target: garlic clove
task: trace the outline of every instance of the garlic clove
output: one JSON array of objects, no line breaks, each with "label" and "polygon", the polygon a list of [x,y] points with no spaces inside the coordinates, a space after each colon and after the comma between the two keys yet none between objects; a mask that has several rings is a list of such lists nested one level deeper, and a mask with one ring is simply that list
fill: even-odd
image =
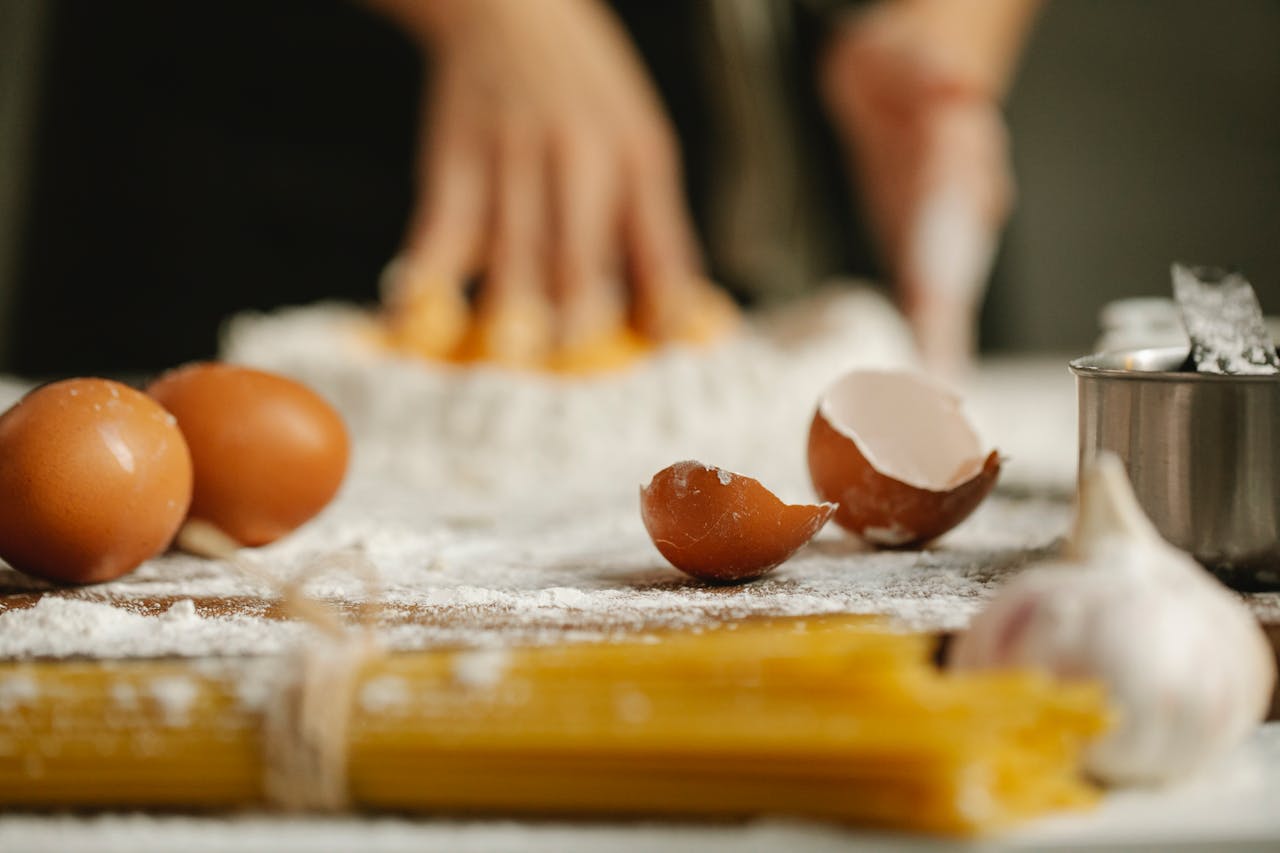
[{"label": "garlic clove", "polygon": [[1105,685],[1118,715],[1117,725],[1093,746],[1087,757],[1087,769],[1100,780],[1114,784],[1156,784],[1191,774],[1236,746],[1265,717],[1277,672],[1266,637],[1245,605],[1184,553],[1160,539],[1138,505],[1118,458],[1101,456],[1083,472],[1069,560],[1028,570],[1007,583],[952,646],[948,664],[956,669],[1038,668],[1064,679],[1096,679]]},{"label": "garlic clove", "polygon": [[1075,520],[1068,543],[1067,556],[1074,559],[1086,559],[1092,550],[1114,537],[1132,540],[1141,540],[1154,545],[1167,545],[1143,511],[1134,494],[1123,463],[1114,453],[1104,451],[1082,469],[1078,491]]}]

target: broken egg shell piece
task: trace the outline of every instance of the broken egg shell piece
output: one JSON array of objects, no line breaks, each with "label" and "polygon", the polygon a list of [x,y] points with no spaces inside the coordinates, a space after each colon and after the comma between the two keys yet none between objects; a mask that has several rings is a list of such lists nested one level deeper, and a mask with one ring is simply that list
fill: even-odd
[{"label": "broken egg shell piece", "polygon": [[921,374],[895,370],[858,370],[843,375],[822,397],[810,428],[808,451],[809,474],[820,498],[838,504],[835,522],[873,546],[891,548],[917,547],[942,535],[968,517],[994,487],[1002,464],[998,453],[984,447],[955,393]]},{"label": "broken egg shell piece", "polygon": [[676,568],[696,578],[715,583],[736,583],[757,579],[789,558],[819,531],[836,509],[835,504],[787,505],[755,479],[694,461],[681,461],[657,473],[641,491],[641,513],[643,522],[658,551]]}]

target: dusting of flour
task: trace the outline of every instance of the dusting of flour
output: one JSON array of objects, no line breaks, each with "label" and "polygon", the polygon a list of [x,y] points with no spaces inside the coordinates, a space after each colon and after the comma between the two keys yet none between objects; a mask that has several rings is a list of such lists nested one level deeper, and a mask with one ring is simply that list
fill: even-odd
[{"label": "dusting of flour", "polygon": [[377,349],[364,332],[365,316],[351,308],[323,306],[238,318],[229,325],[224,342],[226,358],[299,378],[322,393],[342,411],[356,438],[358,467],[379,477],[446,491],[456,517],[486,520],[507,513],[559,515],[565,507],[627,492],[676,459],[696,459],[767,480],[803,486],[801,456],[814,400],[841,372],[856,366],[901,367],[915,361],[910,336],[899,314],[871,288],[831,288],[784,311],[754,319],[742,333],[708,348],[668,347],[624,370],[596,376],[566,378],[483,366],[458,368],[398,357]]},{"label": "dusting of flour", "polygon": [[[1062,360],[985,365],[966,394],[983,434],[1010,459],[997,494],[933,549],[917,552],[868,552],[831,526],[793,559],[759,582],[735,587],[705,587],[668,567],[650,543],[639,518],[637,486],[672,461],[691,458],[757,477],[786,501],[812,501],[804,459],[804,436],[818,390],[850,364],[902,361],[906,356],[901,323],[879,297],[857,291],[829,294],[761,322],[737,341],[711,351],[674,350],[612,378],[572,382],[483,370],[441,369],[342,344],[359,315],[339,307],[303,309],[233,322],[227,341],[228,355],[299,376],[336,402],[353,428],[356,445],[354,468],[337,500],[319,517],[283,541],[251,553],[274,580],[247,577],[221,562],[168,554],[109,584],[57,590],[0,566],[0,658],[275,655],[306,639],[308,628],[271,612],[278,585],[302,570],[314,575],[307,592],[346,608],[368,596],[363,580],[349,570],[352,560],[371,564],[380,579],[374,619],[381,639],[391,649],[500,646],[641,635],[751,616],[848,612],[885,614],[910,629],[959,629],[1010,572],[1044,555],[1067,528],[1075,443],[1073,387]],[[1253,596],[1259,612],[1280,611],[1280,596]],[[0,394],[17,395],[22,386],[0,381]]]},{"label": "dusting of flour", "polygon": [[[0,659],[190,657],[192,667],[231,679],[242,707],[261,708],[281,680],[282,653],[306,639],[310,628],[270,612],[279,584],[303,570],[316,574],[307,591],[344,609],[369,596],[363,581],[342,568],[356,559],[373,565],[380,579],[374,619],[380,640],[392,650],[468,646],[452,672],[460,687],[480,690],[502,677],[510,644],[639,637],[653,640],[662,628],[690,628],[747,616],[855,612],[885,614],[907,628],[959,629],[1009,574],[1047,554],[1067,527],[1075,445],[1073,393],[1062,360],[986,366],[967,393],[982,433],[1010,458],[1001,490],[935,548],[919,552],[868,552],[832,528],[764,580],[738,587],[705,587],[670,569],[653,548],[640,523],[635,486],[675,460],[691,458],[761,478],[786,501],[812,500],[803,462],[803,437],[816,395],[839,372],[852,365],[904,362],[906,332],[883,300],[858,292],[828,295],[762,323],[741,340],[710,353],[674,350],[621,376],[573,383],[499,372],[436,369],[373,352],[352,334],[362,315],[336,305],[240,319],[231,325],[226,348],[230,357],[300,377],[340,406],[356,437],[355,467],[337,500],[317,519],[283,541],[252,553],[269,577],[248,577],[222,563],[180,555],[164,556],[109,584],[73,589],[53,588],[0,567]],[[333,818],[10,815],[0,819],[0,849],[373,850],[670,850],[885,849],[885,837],[859,839],[832,828],[770,823],[706,827]],[[1134,839],[1130,826],[1165,826],[1170,814],[1213,818],[1236,807],[1237,824],[1273,816],[1277,775],[1241,775],[1273,781],[1261,793],[1222,788],[1230,797],[1187,807],[1139,802],[1130,823],[1104,812],[1093,836],[1071,829],[1087,840]],[[178,675],[115,685],[109,701],[125,712],[149,702],[177,726],[197,702],[196,682]],[[40,684],[21,662],[0,676],[0,714],[39,699]],[[356,700],[369,711],[393,711],[407,695],[404,680],[384,676],[363,684]],[[1280,728],[1261,731],[1261,768],[1279,768]],[[642,697],[619,694],[619,713],[636,719],[650,712]],[[1280,614],[1280,594],[1250,597],[1259,613]],[[7,405],[27,387],[0,378],[0,402]],[[1043,848],[1029,835],[1024,849]]]},{"label": "dusting of flour", "polygon": [[[483,526],[450,524],[447,506],[432,506],[409,490],[358,475],[324,516],[293,536],[253,555],[282,581],[337,554],[371,563],[381,579],[375,620],[382,641],[393,650],[605,639],[760,615],[795,615],[838,612],[883,613],[911,628],[959,628],[1008,572],[1038,557],[1065,530],[1070,508],[1061,499],[996,496],[938,548],[920,553],[870,552],[831,528],[788,563],[759,582],[737,587],[705,587],[670,568],[652,546],[639,520],[635,498],[580,508],[551,526],[515,519]],[[282,653],[308,636],[305,624],[264,616],[276,591],[262,579],[249,579],[224,564],[183,555],[167,555],[108,585],[47,591],[32,606],[0,612],[0,658],[264,655]],[[309,594],[345,606],[366,597],[364,582],[338,567],[313,579],[307,587]],[[3,568],[0,583],[15,591],[41,591],[42,585]]]}]

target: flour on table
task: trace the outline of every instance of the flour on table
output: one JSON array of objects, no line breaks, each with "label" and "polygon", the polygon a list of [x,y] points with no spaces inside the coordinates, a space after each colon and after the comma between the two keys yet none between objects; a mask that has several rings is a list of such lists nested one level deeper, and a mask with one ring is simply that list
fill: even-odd
[{"label": "flour on table", "polygon": [[[513,644],[643,637],[745,617],[847,612],[884,614],[909,629],[959,629],[1009,573],[1047,554],[1067,528],[1075,439],[1071,381],[1061,361],[999,365],[978,372],[969,397],[984,435],[1010,458],[999,489],[972,517],[928,551],[868,552],[832,525],[794,558],[758,582],[736,587],[706,587],[670,568],[651,545],[639,517],[637,487],[659,469],[686,457],[760,477],[786,501],[812,501],[804,458],[806,430],[819,390],[853,364],[906,362],[910,357],[901,321],[881,298],[857,291],[829,294],[757,323],[748,335],[710,351],[673,350],[615,376],[573,381],[497,371],[438,368],[360,348],[356,310],[334,306],[238,319],[227,334],[228,356],[301,377],[339,404],[355,433],[353,470],[337,499],[320,516],[281,542],[245,553],[276,579],[246,576],[224,563],[178,554],[163,555],[112,583],[63,590],[0,566],[0,658],[276,656],[308,638],[311,628],[273,612],[278,585],[302,570],[312,574],[307,593],[346,609],[369,596],[363,580],[344,567],[357,560],[372,565],[379,579],[374,620],[382,643],[396,650],[448,647],[499,648]],[[1277,597],[1258,596],[1254,607],[1280,607]],[[23,386],[0,381],[0,392],[17,396]]]},{"label": "flour on table", "polygon": [[[883,614],[905,627],[928,630],[961,628],[1009,574],[1051,552],[1069,523],[1075,446],[1074,398],[1064,359],[983,365],[966,396],[984,437],[1009,457],[1000,488],[972,517],[928,551],[868,552],[832,527],[767,578],[740,587],[707,587],[669,568],[650,543],[639,519],[637,486],[669,463],[689,457],[758,477],[787,500],[813,500],[804,472],[804,432],[819,390],[847,366],[907,361],[903,327],[882,300],[856,294],[830,295],[763,323],[756,335],[711,352],[673,351],[617,377],[573,383],[488,370],[443,370],[378,354],[349,337],[362,315],[339,305],[236,320],[228,333],[229,356],[303,378],[341,406],[356,437],[353,472],[335,502],[313,522],[276,544],[247,553],[280,582],[322,562],[334,567],[311,580],[307,592],[343,608],[368,597],[364,582],[340,567],[354,559],[371,563],[382,582],[374,599],[378,637],[391,650],[468,646],[452,673],[460,685],[478,689],[502,676],[511,644],[626,638],[656,641],[666,627],[698,630],[717,622],[752,616],[854,612]],[[0,567],[0,659],[186,657],[200,673],[232,679],[240,707],[261,710],[287,674],[284,652],[309,638],[312,628],[271,615],[277,585],[221,563],[177,554],[164,556],[109,584],[59,589]],[[847,835],[837,828],[771,822],[717,826],[421,821],[393,818],[283,818],[253,814],[221,817],[134,815],[7,816],[0,820],[0,850],[88,849],[287,850],[341,849],[600,850],[884,849],[892,843],[915,849],[918,840]],[[1124,809],[1140,814],[1143,826],[1167,826],[1169,814],[1260,823],[1274,836],[1276,773],[1264,785],[1224,787],[1231,799],[1170,806],[1154,792],[1100,813],[1102,820],[1068,827],[1070,840],[1132,841]],[[168,676],[114,684],[109,701],[118,713],[154,704],[175,724],[194,706],[194,681]],[[38,699],[41,683],[20,663],[0,675],[0,714]],[[386,676],[364,683],[356,699],[365,709],[394,711],[408,690],[403,680]],[[1255,738],[1263,769],[1277,767],[1280,728],[1272,725]],[[1250,597],[1259,613],[1280,614],[1280,593]],[[621,694],[619,712],[639,718],[649,711],[634,695]],[[0,378],[0,404],[9,404],[29,386]],[[1042,849],[1034,830],[1012,848]],[[816,322],[816,341],[802,333]]]},{"label": "flour on table", "polygon": [[165,724],[177,727],[185,724],[198,695],[198,687],[192,679],[184,676],[170,676],[153,679],[148,686],[150,698],[159,706]]},{"label": "flour on table", "polygon": [[358,700],[362,709],[366,711],[376,713],[399,707],[407,701],[409,695],[408,686],[403,678],[388,675],[377,677],[368,681],[361,687]]},{"label": "flour on table", "polygon": [[0,681],[0,713],[8,712],[36,699],[39,695],[39,686],[35,678],[25,673],[19,672]]},{"label": "flour on table", "polygon": [[226,328],[224,357],[298,378],[326,396],[342,412],[355,436],[359,469],[445,495],[459,519],[487,520],[512,512],[557,514],[562,508],[603,496],[631,494],[656,471],[679,459],[694,459],[775,482],[804,486],[801,456],[814,403],[822,389],[844,371],[855,366],[905,366],[915,360],[910,336],[900,315],[869,287],[829,289],[788,309],[752,320],[743,333],[707,348],[669,347],[620,371],[585,377],[563,377],[482,366],[456,367],[396,356],[372,344],[364,312],[333,304],[237,318]]},{"label": "flour on table", "polygon": [[[585,507],[552,525],[508,521],[490,526],[453,526],[444,518],[447,508],[413,500],[412,490],[358,474],[320,519],[287,539],[253,553],[253,557],[282,580],[340,552],[371,562],[381,579],[376,620],[380,638],[389,648],[482,647],[640,636],[671,628],[690,628],[757,615],[799,615],[842,612],[881,613],[912,629],[959,628],[1008,574],[1044,553],[1066,529],[1070,507],[1061,499],[995,496],[935,549],[921,552],[871,552],[831,527],[788,563],[758,582],[737,587],[708,587],[670,568],[653,547],[641,525],[635,499]],[[265,617],[275,591],[261,579],[248,577],[219,562],[172,553],[106,585],[56,590],[6,569],[0,570],[0,584],[16,593],[46,591],[32,606],[0,613],[0,658],[275,655],[308,638],[311,629],[298,622]],[[309,582],[308,594],[344,606],[367,596],[363,580],[337,568]]]},{"label": "flour on table", "polygon": [[452,673],[455,681],[464,687],[479,688],[487,688],[495,686],[501,682],[509,665],[509,654],[505,649],[483,648],[468,651],[460,654],[454,659]]}]

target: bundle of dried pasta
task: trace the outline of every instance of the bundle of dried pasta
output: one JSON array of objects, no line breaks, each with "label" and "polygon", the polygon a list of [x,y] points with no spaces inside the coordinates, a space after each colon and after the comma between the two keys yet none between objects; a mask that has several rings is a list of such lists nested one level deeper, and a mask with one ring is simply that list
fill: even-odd
[{"label": "bundle of dried pasta", "polygon": [[[864,618],[833,617],[749,623],[641,642],[386,655],[365,660],[337,692],[312,691],[314,701],[343,711],[341,726],[296,744],[305,753],[323,751],[339,738],[338,762],[292,763],[294,773],[331,774],[342,806],[413,812],[713,816],[792,814],[877,826],[946,833],[986,832],[1049,810],[1087,805],[1096,793],[1079,775],[1080,753],[1107,722],[1101,692],[1091,686],[1058,683],[1029,673],[945,675],[931,665],[932,641],[926,636],[893,633]],[[229,807],[281,801],[277,738],[293,736],[269,724],[271,702],[290,679],[287,661],[8,663],[0,671],[0,807]]]}]

